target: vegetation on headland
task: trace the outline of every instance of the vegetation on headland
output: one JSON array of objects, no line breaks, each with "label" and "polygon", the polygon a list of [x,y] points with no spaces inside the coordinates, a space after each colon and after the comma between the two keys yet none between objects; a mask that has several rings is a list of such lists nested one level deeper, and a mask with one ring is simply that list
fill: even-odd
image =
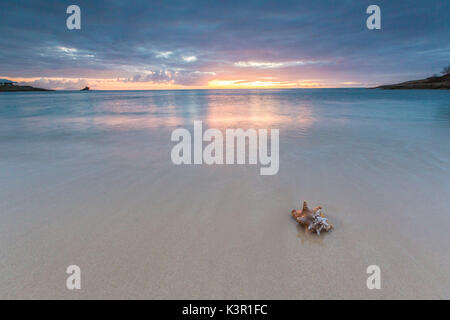
[{"label": "vegetation on headland", "polygon": [[36,88],[31,86],[27,86],[11,85],[0,85],[0,92],[12,92],[31,91],[55,91],[53,90],[40,88]]},{"label": "vegetation on headland", "polygon": [[450,89],[450,66],[446,66],[442,72],[442,76],[435,75],[431,77],[425,79],[408,81],[396,84],[386,85],[382,85],[375,88],[382,89]]}]

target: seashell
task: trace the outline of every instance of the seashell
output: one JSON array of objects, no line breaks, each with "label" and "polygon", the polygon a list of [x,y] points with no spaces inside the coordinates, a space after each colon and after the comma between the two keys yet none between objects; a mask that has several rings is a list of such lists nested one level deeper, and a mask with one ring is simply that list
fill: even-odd
[{"label": "seashell", "polygon": [[322,208],[319,206],[313,209],[309,209],[306,201],[304,201],[302,210],[292,210],[291,214],[297,222],[306,227],[310,231],[315,231],[319,236],[321,231],[328,231],[333,229],[333,225],[329,224],[328,220],[322,212]]}]

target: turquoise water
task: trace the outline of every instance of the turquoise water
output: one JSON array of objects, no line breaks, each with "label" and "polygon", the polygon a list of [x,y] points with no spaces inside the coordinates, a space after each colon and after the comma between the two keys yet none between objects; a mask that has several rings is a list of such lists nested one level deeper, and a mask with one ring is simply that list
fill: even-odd
[{"label": "turquoise water", "polygon": [[413,91],[387,91],[360,89],[293,89],[289,90],[200,90],[166,91],[112,91],[31,93],[1,93],[0,98],[0,116],[2,137],[54,133],[84,133],[125,128],[132,130],[159,127],[169,127],[182,124],[187,126],[194,120],[228,121],[232,124],[265,125],[284,127],[294,130],[310,123],[324,125],[328,122],[344,121],[349,124],[354,123],[394,125],[420,124],[424,126],[433,125],[443,128],[448,126],[450,121],[450,100],[448,91],[417,90]]},{"label": "turquoise water", "polygon": [[[197,90],[163,91],[121,91],[9,93],[1,93],[0,98],[0,136],[4,157],[15,157],[15,149],[22,149],[19,154],[27,151],[20,144],[36,147],[52,141],[62,142],[65,149],[72,143],[75,149],[83,141],[101,149],[104,141],[108,141],[108,147],[126,150],[139,158],[138,153],[151,147],[150,140],[161,137],[159,147],[172,147],[169,139],[171,131],[178,127],[192,128],[194,120],[202,120],[205,127],[224,129],[229,128],[279,128],[281,144],[303,145],[303,153],[311,152],[316,156],[313,146],[318,150],[329,148],[333,144],[344,152],[350,152],[357,145],[361,149],[352,151],[371,162],[371,153],[375,151],[398,160],[414,163],[414,159],[420,157],[420,153],[429,155],[425,160],[432,168],[440,168],[448,174],[450,123],[450,97],[448,91],[417,90],[408,91],[356,89],[291,89],[287,90]],[[288,152],[281,150],[281,157],[297,152],[295,148]],[[131,150],[127,150],[128,144],[132,145]],[[13,148],[5,155],[9,147]]]}]

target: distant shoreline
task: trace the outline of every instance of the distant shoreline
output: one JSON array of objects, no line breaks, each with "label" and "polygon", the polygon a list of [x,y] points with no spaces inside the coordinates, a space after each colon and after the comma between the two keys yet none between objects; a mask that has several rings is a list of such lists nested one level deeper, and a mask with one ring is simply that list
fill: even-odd
[{"label": "distant shoreline", "polygon": [[[450,89],[450,74],[438,77],[435,76],[420,80],[414,80],[396,84],[382,85],[375,87],[330,87],[308,88],[299,87],[287,88],[216,88],[176,89],[148,89],[106,90],[94,90],[97,91],[179,91],[202,90],[208,91],[209,90],[282,90],[311,89],[386,89],[390,90],[399,89],[433,89],[435,90]],[[10,85],[6,86],[0,86],[0,92],[52,92],[77,91],[81,92],[88,91],[94,91],[90,89],[72,90],[61,90],[38,88],[30,86],[25,86]]]},{"label": "distant shoreline", "polygon": [[371,89],[450,89],[450,73],[442,76],[435,76],[424,79],[418,80],[414,80],[400,83],[396,84],[386,85],[382,85]]},{"label": "distant shoreline", "polygon": [[55,90],[39,88],[37,88],[30,86],[26,86],[8,85],[2,85],[4,86],[0,86],[0,92],[17,92],[36,91],[55,91]]}]

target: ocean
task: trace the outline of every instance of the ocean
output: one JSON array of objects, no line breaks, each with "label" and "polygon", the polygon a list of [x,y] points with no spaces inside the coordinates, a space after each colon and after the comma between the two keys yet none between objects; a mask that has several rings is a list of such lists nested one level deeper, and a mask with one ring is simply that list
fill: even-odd
[{"label": "ocean", "polygon": [[[450,92],[441,90],[300,89],[258,90],[86,91],[0,93],[0,298],[177,298],[229,299],[376,298],[450,298]],[[275,175],[261,176],[256,165],[175,165],[171,160],[171,134],[177,127],[192,130],[194,121],[201,121],[206,128],[279,129],[279,171]],[[303,199],[313,207],[320,205],[334,227],[333,231],[318,236],[304,231],[290,216],[291,209],[300,209]],[[79,265],[83,273],[82,290],[76,293],[66,289],[66,267],[72,264]],[[369,290],[366,286],[368,265],[380,266],[383,290]]]}]

